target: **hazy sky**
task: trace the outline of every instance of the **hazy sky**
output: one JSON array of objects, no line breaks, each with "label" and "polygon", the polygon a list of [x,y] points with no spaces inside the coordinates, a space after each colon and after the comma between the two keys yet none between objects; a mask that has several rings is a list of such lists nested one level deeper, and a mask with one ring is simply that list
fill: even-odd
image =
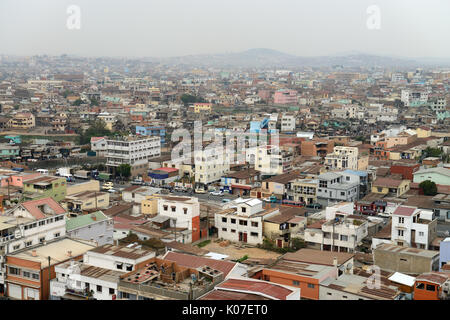
[{"label": "hazy sky", "polygon": [[[355,51],[366,53],[412,57],[450,57],[450,0],[0,0],[0,54],[32,55],[37,54],[73,54],[87,56],[125,56],[136,57],[151,56],[158,57],[194,54],[236,52],[253,48],[269,48],[301,56],[327,55]],[[69,15],[66,11],[69,5],[78,5],[81,10],[81,29],[69,30],[66,25]],[[380,30],[370,30],[365,23],[370,15],[366,11],[371,4],[380,7]]]}]

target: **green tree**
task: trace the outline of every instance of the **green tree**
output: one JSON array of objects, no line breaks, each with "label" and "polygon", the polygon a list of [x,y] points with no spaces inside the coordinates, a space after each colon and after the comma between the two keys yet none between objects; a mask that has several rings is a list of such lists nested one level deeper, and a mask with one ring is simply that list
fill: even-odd
[{"label": "green tree", "polygon": [[83,102],[80,98],[78,99],[73,102],[73,106],[80,106]]},{"label": "green tree", "polygon": [[194,103],[198,102],[201,103],[206,101],[203,98],[188,94],[183,94],[181,97],[182,102],[186,105],[191,104],[189,103]]},{"label": "green tree", "polygon": [[419,188],[423,190],[424,195],[433,196],[437,194],[437,187],[434,181],[426,180],[419,184]]},{"label": "green tree", "polygon": [[426,158],[427,157],[440,157],[442,153],[442,150],[438,148],[435,148],[427,147],[424,152]]},{"label": "green tree", "polygon": [[128,164],[122,164],[118,166],[116,171],[116,175],[118,175],[123,178],[123,177],[127,178],[131,176],[131,166]]},{"label": "green tree", "polygon": [[106,127],[106,123],[102,120],[98,119],[93,122],[92,122],[90,126],[87,130],[80,134],[80,141],[79,141],[81,145],[85,144],[89,144],[92,137],[105,136],[112,136],[112,132],[108,129]]},{"label": "green tree", "polygon": [[99,101],[94,98],[92,98],[91,101],[90,106],[99,106]]}]

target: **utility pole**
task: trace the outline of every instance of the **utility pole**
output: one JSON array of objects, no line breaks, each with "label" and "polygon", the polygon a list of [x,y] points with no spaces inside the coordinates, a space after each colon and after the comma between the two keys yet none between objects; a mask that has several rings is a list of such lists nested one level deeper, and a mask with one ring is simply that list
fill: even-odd
[{"label": "utility pole", "polygon": [[51,263],[51,258],[52,257],[48,256],[48,289],[49,291],[48,300],[50,300],[51,288],[50,290],[51,282],[51,269],[50,271]]},{"label": "utility pole", "polygon": [[96,211],[98,211],[97,199],[97,195],[95,190],[94,192],[95,196],[95,201]]}]

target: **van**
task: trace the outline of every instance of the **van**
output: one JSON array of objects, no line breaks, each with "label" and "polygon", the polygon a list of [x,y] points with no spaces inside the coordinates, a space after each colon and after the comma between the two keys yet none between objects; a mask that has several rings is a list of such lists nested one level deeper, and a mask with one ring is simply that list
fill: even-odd
[{"label": "van", "polygon": [[50,172],[46,169],[37,169],[36,171],[41,174],[44,175],[48,175],[49,173]]}]

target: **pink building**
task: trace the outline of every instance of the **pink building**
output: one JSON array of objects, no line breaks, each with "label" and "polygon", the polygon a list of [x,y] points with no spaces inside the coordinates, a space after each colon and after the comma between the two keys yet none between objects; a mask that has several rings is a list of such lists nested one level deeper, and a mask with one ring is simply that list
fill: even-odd
[{"label": "pink building", "polygon": [[28,173],[8,174],[8,176],[10,177],[1,179],[0,184],[1,187],[7,187],[8,185],[8,180],[9,182],[9,186],[22,188],[23,186],[23,182],[32,179],[39,177],[42,174],[35,172],[37,173]]},{"label": "pink building", "polygon": [[297,104],[298,102],[297,91],[293,90],[285,89],[287,90],[278,90],[274,95],[274,103],[277,104]]}]

